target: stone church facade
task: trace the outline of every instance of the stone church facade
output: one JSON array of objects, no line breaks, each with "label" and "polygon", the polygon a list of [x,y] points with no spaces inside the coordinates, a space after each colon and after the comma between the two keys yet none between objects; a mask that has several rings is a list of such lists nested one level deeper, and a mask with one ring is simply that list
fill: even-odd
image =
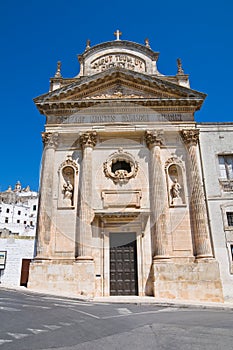
[{"label": "stone church facade", "polygon": [[206,95],[190,88],[188,75],[184,73],[181,62],[177,59],[177,75],[167,76],[160,73],[157,68],[159,53],[152,50],[147,39],[144,45],[122,40],[116,31],[116,40],[92,46],[88,40],[84,53],[79,55],[80,71],[75,78],[62,78],[61,65],[58,61],[56,75],[50,80],[50,91],[34,100],[39,112],[46,116],[45,132],[41,135],[44,143],[37,236],[37,253],[30,267],[29,288],[45,290],[60,290],[88,296],[133,295],[151,295],[158,299],[165,298],[220,302],[224,300],[219,265],[214,250],[203,178],[202,160],[199,147],[200,129],[194,119],[195,112],[201,108]]}]

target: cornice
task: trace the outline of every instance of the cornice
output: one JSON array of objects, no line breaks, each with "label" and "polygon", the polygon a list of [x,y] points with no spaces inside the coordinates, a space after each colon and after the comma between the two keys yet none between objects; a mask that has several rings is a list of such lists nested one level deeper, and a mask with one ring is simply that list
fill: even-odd
[{"label": "cornice", "polygon": [[157,60],[159,56],[159,52],[155,52],[150,48],[144,45],[129,41],[121,40],[113,40],[115,41],[110,41],[98,44],[91,47],[87,50],[85,50],[83,54],[77,56],[80,60],[85,59],[94,54],[105,49],[111,48],[111,49],[115,48],[126,49],[130,49],[144,54],[151,58],[152,60],[157,61]]},{"label": "cornice", "polygon": [[[47,101],[36,105],[40,113],[48,116],[51,115],[69,115],[73,114],[82,109],[99,105],[103,106],[104,104],[108,105],[112,102],[116,102],[116,99],[84,99],[86,100],[68,101],[53,101],[51,102]],[[146,98],[125,98],[127,99],[121,98],[120,103],[132,103],[138,106],[156,108],[156,110],[162,110],[168,107],[187,107],[186,111],[194,112],[200,109],[203,102],[202,99],[185,99],[153,98],[148,99]]]},{"label": "cornice", "polygon": [[204,101],[206,94],[179,85],[173,82],[168,81],[157,77],[137,72],[133,72],[122,68],[113,68],[103,72],[87,77],[79,78],[74,82],[70,84],[66,85],[61,88],[40,96],[34,99],[35,103],[41,102],[47,100],[63,100],[75,94],[82,94],[86,91],[90,92],[91,89],[96,88],[102,84],[119,83],[127,84],[131,83],[135,83],[142,86],[142,89],[150,87],[154,89],[156,88],[168,94],[174,94],[178,96],[189,97],[195,97],[202,98]]},{"label": "cornice", "polygon": [[[73,82],[58,89],[35,98],[34,101],[40,113],[47,116],[52,115],[70,115],[78,110],[102,104],[107,104],[115,102],[120,103],[129,103],[141,106],[149,107],[153,107],[161,109],[171,107],[185,107],[189,108],[190,112],[194,112],[200,109],[205,98],[206,94],[184,87],[157,77],[137,72],[132,72],[122,68],[113,68],[108,70],[88,77],[78,78]],[[123,88],[123,93],[119,93],[121,88]],[[108,93],[111,89],[113,92]]]}]

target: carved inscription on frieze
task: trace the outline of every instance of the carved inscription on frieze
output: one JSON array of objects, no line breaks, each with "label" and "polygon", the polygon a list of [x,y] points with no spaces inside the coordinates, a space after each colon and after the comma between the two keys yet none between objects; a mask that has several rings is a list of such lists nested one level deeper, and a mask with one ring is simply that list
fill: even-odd
[{"label": "carved inscription on frieze", "polygon": [[145,72],[146,70],[146,65],[144,60],[136,56],[128,54],[121,54],[113,53],[109,55],[105,55],[101,57],[97,58],[91,62],[91,68],[95,73],[100,72],[113,67],[117,67],[124,68],[135,71],[140,72]]},{"label": "carved inscription on frieze", "polygon": [[109,124],[120,123],[144,123],[160,121],[160,122],[164,122],[171,121],[169,122],[188,121],[193,120],[192,114],[186,113],[163,114],[157,113],[149,114],[107,114],[107,115],[103,113],[102,115],[83,115],[75,114],[67,118],[62,122],[65,124],[75,123],[82,124],[90,123],[91,124],[100,124],[105,123]]}]

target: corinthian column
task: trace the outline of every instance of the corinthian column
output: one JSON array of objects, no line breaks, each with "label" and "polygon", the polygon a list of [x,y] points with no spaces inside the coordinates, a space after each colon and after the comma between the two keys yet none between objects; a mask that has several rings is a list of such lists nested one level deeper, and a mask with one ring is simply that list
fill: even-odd
[{"label": "corinthian column", "polygon": [[147,146],[150,150],[149,171],[149,178],[150,200],[151,224],[152,246],[152,253],[154,259],[163,259],[168,258],[168,254],[167,223],[167,190],[165,180],[164,171],[162,165],[160,154],[160,148],[164,143],[163,134],[163,130],[155,130],[151,131],[146,131],[145,135],[145,139]]},{"label": "corinthian column", "polygon": [[188,151],[189,161],[190,177],[191,193],[190,203],[191,209],[191,215],[193,227],[195,252],[194,253],[197,258],[212,258],[213,254],[210,239],[207,216],[207,212],[201,178],[198,165],[197,156],[197,145],[199,138],[199,129],[183,130],[181,132],[181,133],[182,138],[186,146]]},{"label": "corinthian column", "polygon": [[53,172],[55,150],[58,144],[58,133],[51,133],[45,132],[41,134],[44,145],[42,160],[42,168],[40,182],[39,212],[38,216],[37,233],[37,257],[43,258],[49,258],[48,246],[50,242],[52,223],[52,194],[53,182],[54,170]]},{"label": "corinthian column", "polygon": [[92,155],[93,149],[96,144],[97,140],[97,133],[89,131],[84,133],[80,137],[80,144],[82,148],[83,157],[81,167],[80,192],[79,220],[78,233],[78,259],[92,259],[92,234],[91,223],[93,218],[92,203],[92,175],[93,177],[92,168]]}]

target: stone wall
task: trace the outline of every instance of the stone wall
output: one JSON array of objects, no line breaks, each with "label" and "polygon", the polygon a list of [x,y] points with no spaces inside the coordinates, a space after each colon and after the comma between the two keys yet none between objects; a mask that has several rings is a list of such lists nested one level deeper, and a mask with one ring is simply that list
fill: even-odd
[{"label": "stone wall", "polygon": [[233,274],[232,267],[233,263],[229,245],[233,244],[233,227],[227,227],[226,222],[226,211],[233,212],[233,191],[224,191],[224,190],[221,184],[220,172],[218,156],[224,154],[229,155],[233,154],[232,144],[233,128],[232,123],[226,123],[217,125],[203,124],[199,125],[201,131],[200,136],[200,143],[206,192],[209,216],[209,221],[212,237],[216,261],[219,261],[220,273],[223,289],[224,301],[233,301],[233,291],[232,287],[233,283]]}]

